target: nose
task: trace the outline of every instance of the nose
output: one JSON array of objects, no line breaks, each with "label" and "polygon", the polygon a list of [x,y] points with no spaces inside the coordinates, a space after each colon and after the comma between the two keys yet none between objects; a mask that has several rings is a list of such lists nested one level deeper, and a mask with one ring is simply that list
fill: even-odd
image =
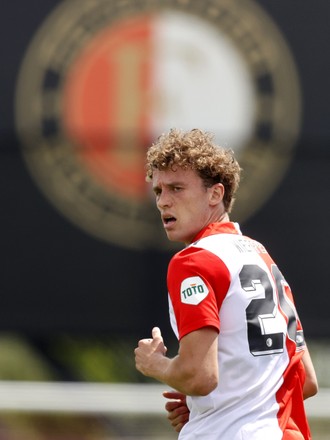
[{"label": "nose", "polygon": [[168,207],[171,206],[171,200],[170,196],[166,190],[162,190],[160,194],[158,195],[157,200],[157,208],[160,210]]}]

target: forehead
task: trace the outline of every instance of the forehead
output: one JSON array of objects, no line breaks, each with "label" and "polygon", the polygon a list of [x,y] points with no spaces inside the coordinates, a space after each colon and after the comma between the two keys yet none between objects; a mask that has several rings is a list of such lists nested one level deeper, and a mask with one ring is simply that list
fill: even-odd
[{"label": "forehead", "polygon": [[181,183],[182,184],[186,184],[195,183],[202,180],[195,170],[190,169],[183,169],[177,166],[174,170],[170,169],[162,171],[156,169],[153,171],[153,175],[152,179],[153,187],[164,185],[169,185]]}]

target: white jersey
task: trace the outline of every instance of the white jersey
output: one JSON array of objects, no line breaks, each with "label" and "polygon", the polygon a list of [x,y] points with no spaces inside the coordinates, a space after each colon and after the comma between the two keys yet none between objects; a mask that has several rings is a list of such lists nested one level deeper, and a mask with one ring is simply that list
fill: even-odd
[{"label": "white jersey", "polygon": [[210,325],[219,331],[218,346],[219,383],[216,389],[205,397],[187,397],[190,414],[189,421],[180,432],[179,439],[228,440],[250,440],[311,439],[303,404],[302,389],[304,378],[304,369],[301,360],[304,349],[304,340],[301,324],[296,312],[291,291],[283,276],[263,246],[259,243],[241,234],[236,223],[216,223],[210,225],[198,234],[194,243],[174,256],[169,265],[168,278],[170,317],[173,330],[179,339],[190,332]]}]

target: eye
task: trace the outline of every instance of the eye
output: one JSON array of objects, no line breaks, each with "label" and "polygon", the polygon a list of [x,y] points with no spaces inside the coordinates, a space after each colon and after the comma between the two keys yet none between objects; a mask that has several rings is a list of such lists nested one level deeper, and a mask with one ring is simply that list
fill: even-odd
[{"label": "eye", "polygon": [[182,190],[182,187],[176,186],[174,188],[173,186],[173,191],[176,192],[178,192]]},{"label": "eye", "polygon": [[161,193],[161,190],[158,188],[154,188],[154,190],[153,191],[156,197],[159,197]]}]

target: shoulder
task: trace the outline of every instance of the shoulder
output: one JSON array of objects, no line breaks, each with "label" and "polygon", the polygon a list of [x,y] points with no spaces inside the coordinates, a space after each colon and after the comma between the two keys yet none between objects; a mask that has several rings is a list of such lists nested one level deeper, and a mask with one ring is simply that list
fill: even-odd
[{"label": "shoulder", "polygon": [[240,253],[240,243],[243,239],[248,240],[247,237],[243,237],[242,235],[221,233],[222,234],[216,234],[205,236],[179,252],[173,257],[170,263],[170,267],[173,266],[177,267],[182,265],[187,266],[197,264],[210,264],[215,263],[222,264],[231,260]]},{"label": "shoulder", "polygon": [[209,250],[203,247],[192,245],[174,255],[170,262],[169,267],[180,267],[178,266],[188,267],[196,265],[200,265],[202,263],[206,263],[209,261],[215,262],[219,260],[219,257]]},{"label": "shoulder", "polygon": [[230,273],[224,261],[217,255],[211,251],[202,247],[192,245],[177,253],[170,262],[168,270],[168,279],[183,279],[188,277],[197,276],[212,283],[216,281],[221,275],[221,279],[226,278],[229,283],[230,277]]}]

